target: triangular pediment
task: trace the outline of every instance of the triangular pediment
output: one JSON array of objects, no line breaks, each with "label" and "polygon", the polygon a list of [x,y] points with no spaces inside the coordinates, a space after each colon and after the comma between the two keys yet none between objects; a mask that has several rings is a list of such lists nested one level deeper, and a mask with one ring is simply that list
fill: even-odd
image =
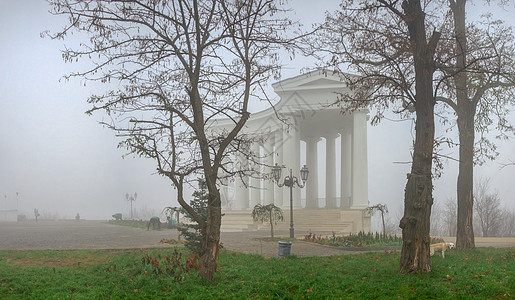
[{"label": "triangular pediment", "polygon": [[299,87],[302,86],[321,86],[330,85],[341,86],[342,84],[342,82],[341,81],[337,81],[324,78],[319,78],[321,79],[318,79],[304,83],[298,85]]},{"label": "triangular pediment", "polygon": [[272,85],[275,91],[278,92],[301,90],[313,90],[324,89],[345,88],[346,86],[343,81],[343,77],[339,73],[320,69],[314,71],[291,78],[286,79],[278,82]]}]

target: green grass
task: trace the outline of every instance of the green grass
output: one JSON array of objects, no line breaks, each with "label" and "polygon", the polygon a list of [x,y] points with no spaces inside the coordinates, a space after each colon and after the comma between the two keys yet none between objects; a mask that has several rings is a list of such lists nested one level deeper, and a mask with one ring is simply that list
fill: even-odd
[{"label": "green grass", "polygon": [[301,258],[293,256],[281,259],[274,258],[266,259],[258,255],[249,255],[223,250],[218,258],[219,266],[214,281],[210,282],[197,278],[195,271],[184,273],[180,281],[166,275],[156,275],[148,270],[148,266],[142,265],[141,258],[148,254],[153,257],[172,255],[174,248],[165,249],[118,251],[95,250],[71,251],[0,251],[0,299],[223,299],[269,298],[276,299],[386,299],[390,298],[413,299],[491,299],[515,297],[515,248],[494,249],[484,248],[467,251],[447,251],[445,260],[438,255],[433,256],[433,270],[429,273],[410,275],[397,275],[400,253],[365,253],[357,255]]}]

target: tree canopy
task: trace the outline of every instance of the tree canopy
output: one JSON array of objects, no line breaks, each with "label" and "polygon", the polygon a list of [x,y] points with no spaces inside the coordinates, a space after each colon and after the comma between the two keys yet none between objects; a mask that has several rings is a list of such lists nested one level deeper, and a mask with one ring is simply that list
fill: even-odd
[{"label": "tree canopy", "polygon": [[[104,94],[91,96],[88,101],[93,106],[88,112],[102,111],[107,114],[109,120],[101,123],[116,132],[121,141],[119,146],[127,149],[129,153],[153,159],[158,173],[170,179],[178,194],[177,200],[199,225],[204,239],[200,275],[211,279],[215,270],[219,246],[221,217],[220,195],[217,185],[220,170],[231,172],[225,164],[230,163],[230,153],[248,151],[249,138],[238,134],[250,116],[248,105],[250,99],[266,99],[263,87],[271,77],[278,78],[280,68],[278,49],[290,48],[290,42],[282,35],[292,23],[281,14],[281,10],[273,0],[240,1],[211,0],[207,1],[187,0],[80,1],[50,0],[53,14],[68,16],[68,23],[62,31],[50,35],[55,38],[64,38],[75,32],[82,32],[89,38],[76,47],[65,48],[62,58],[67,62],[89,60],[95,67],[68,75],[91,81],[114,83],[111,90]],[[185,201],[184,188],[199,175],[205,176],[208,192],[207,218],[203,218]],[[223,117],[232,120],[233,127],[216,135],[208,129],[212,120]]]}]

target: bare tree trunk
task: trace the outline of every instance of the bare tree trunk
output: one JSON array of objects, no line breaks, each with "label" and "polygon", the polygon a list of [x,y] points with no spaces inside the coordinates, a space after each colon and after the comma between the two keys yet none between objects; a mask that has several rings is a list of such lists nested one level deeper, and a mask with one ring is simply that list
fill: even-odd
[{"label": "bare tree trunk", "polygon": [[203,243],[201,261],[199,272],[199,276],[213,281],[214,274],[217,268],[217,264],[216,260],[219,253],[220,236],[221,218],[221,213],[220,196],[219,191],[215,189],[215,192],[210,192],[208,202],[214,203],[212,205],[208,205],[207,210],[207,219]]},{"label": "bare tree trunk", "polygon": [[433,150],[432,139],[434,131],[434,119],[430,113],[426,113],[424,119],[417,106],[417,127],[425,130],[417,130],[412,171],[408,176],[408,180],[405,191],[404,215],[400,222],[400,226],[402,230],[403,243],[402,247],[399,273],[409,273],[423,271],[427,272],[431,271],[430,242],[430,223],[431,207],[433,202],[432,193],[431,163]]},{"label": "bare tree trunk", "polygon": [[474,140],[474,114],[465,111],[458,114],[458,123],[460,143],[459,170],[457,185],[458,210],[457,217],[457,230],[456,245],[457,249],[471,249],[475,247],[473,227],[473,162]]},{"label": "bare tree trunk", "polygon": [[381,211],[382,222],[383,230],[383,236],[385,239],[386,235],[386,228],[384,218],[384,213],[385,212]]},{"label": "bare tree trunk", "polygon": [[429,42],[426,40],[425,21],[420,1],[412,0],[405,0],[403,4],[409,31],[414,62],[416,85],[416,124],[415,129],[416,133],[414,145],[413,160],[412,166],[405,189],[404,215],[399,224],[402,229],[403,242],[400,261],[399,273],[427,272],[431,271],[430,242],[430,223],[431,207],[433,202],[432,193],[433,186],[431,177],[435,127],[434,122],[434,108],[435,100],[433,95],[432,76],[434,72],[433,59],[434,52],[440,36],[437,32],[433,33]]},{"label": "bare tree trunk", "polygon": [[468,49],[467,44],[465,16],[465,10],[466,0],[450,0],[454,21],[456,41],[455,50],[457,55],[456,72],[454,79],[456,87],[457,112],[457,121],[459,133],[460,148],[459,151],[459,171],[457,183],[457,206],[458,210],[457,217],[457,230],[456,245],[457,249],[470,249],[475,247],[473,227],[473,164],[474,142],[474,130],[475,104],[468,96],[468,75],[464,71],[467,65],[467,53]]}]

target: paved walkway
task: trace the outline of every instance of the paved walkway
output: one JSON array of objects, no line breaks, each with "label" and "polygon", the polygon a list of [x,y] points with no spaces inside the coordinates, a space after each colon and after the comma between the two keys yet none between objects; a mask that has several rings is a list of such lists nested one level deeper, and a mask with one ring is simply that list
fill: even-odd
[{"label": "paved walkway", "polygon": [[[108,224],[104,221],[82,221],[41,221],[37,223],[33,221],[19,222],[0,222],[0,250],[17,250],[50,249],[62,250],[69,249],[125,249],[170,247],[160,242],[162,238],[177,239],[177,231],[167,229],[159,231],[147,231],[142,229]],[[269,240],[269,230],[261,230],[258,231],[229,233],[224,231],[221,235],[221,241],[226,249],[246,253],[258,254],[267,257],[278,257],[278,242]],[[357,253],[363,251],[350,251],[343,248],[336,248],[297,240],[292,242],[291,253],[300,257],[309,256],[325,256]],[[515,238],[476,238],[476,247],[515,247]],[[288,231],[278,231],[274,234],[279,237],[289,237]],[[445,238],[446,241],[454,241],[454,238]]]}]

